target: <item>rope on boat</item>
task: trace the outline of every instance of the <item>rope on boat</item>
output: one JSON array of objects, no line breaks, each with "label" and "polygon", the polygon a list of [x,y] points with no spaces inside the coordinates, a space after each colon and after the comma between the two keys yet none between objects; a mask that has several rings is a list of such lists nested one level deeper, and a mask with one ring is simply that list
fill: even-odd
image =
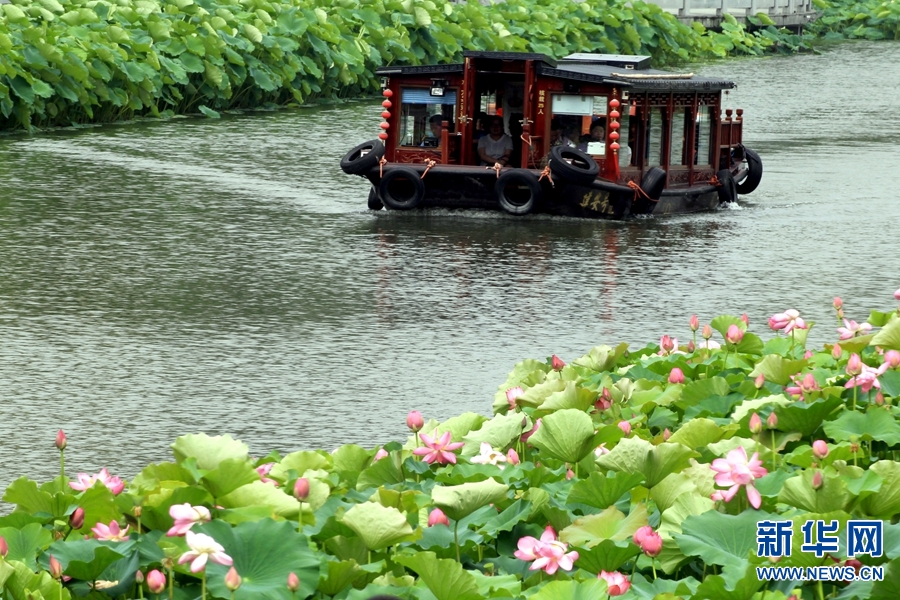
[{"label": "rope on boat", "polygon": [[716,187],[722,187],[722,182],[718,179],[716,175],[713,175],[711,179],[708,180],[708,183]]},{"label": "rope on boat", "polygon": [[384,156],[382,156],[379,161],[379,178],[383,177],[383,166],[388,163]]},{"label": "rope on boat", "polygon": [[495,170],[498,179],[500,176],[500,172],[503,167],[499,162],[495,162],[494,166],[492,167],[486,167]]},{"label": "rope on boat", "polygon": [[427,174],[429,170],[437,164],[436,160],[435,160],[430,159],[425,162],[426,167],[420,178],[420,179],[424,179],[425,175]]},{"label": "rope on boat", "polygon": [[520,137],[521,140],[530,147],[532,146],[531,137],[530,135],[523,133]]},{"label": "rope on boat", "polygon": [[634,191],[633,202],[637,202],[640,197],[641,196],[653,202],[658,202],[658,200],[650,197],[640,186],[640,185],[633,181],[628,181],[626,185]]},{"label": "rope on boat", "polygon": [[548,164],[542,171],[538,179],[539,183],[546,176],[549,182],[550,182],[552,187],[555,187],[555,184],[552,178],[552,172]]}]

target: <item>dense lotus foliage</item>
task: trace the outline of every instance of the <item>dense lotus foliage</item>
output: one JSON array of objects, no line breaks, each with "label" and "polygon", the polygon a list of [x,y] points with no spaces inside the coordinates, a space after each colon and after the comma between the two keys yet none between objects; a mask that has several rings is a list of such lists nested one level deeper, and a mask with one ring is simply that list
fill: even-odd
[{"label": "dense lotus foliage", "polygon": [[[599,346],[577,359],[525,360],[517,364],[495,394],[492,418],[469,412],[440,423],[412,411],[407,420],[410,438],[371,449],[349,444],[330,452],[306,450],[251,459],[246,445],[227,436],[184,435],[173,443],[174,461],[149,465],[128,482],[105,469],[96,474],[65,472],[66,435],[57,436],[62,474],[43,485],[24,477],[11,483],[2,498],[16,509],[0,519],[0,585],[4,599],[136,598],[337,599],[362,600],[380,594],[422,600],[535,599],[760,600],[893,598],[900,587],[900,412],[900,318],[897,311],[872,311],[865,326],[844,316],[845,308],[837,298],[833,342],[817,350],[805,347],[811,324],[797,310],[785,310],[754,329],[746,317],[720,316],[702,327],[698,318],[685,319],[681,342],[669,335],[644,348]],[[800,550],[802,536],[794,535],[791,556],[782,558],[779,566],[883,565],[885,581],[848,583],[760,582],[754,567],[771,563],[757,556],[756,525],[759,520],[789,520],[798,526],[808,520],[884,519],[884,554],[848,560],[846,546],[820,557]]]},{"label": "dense lotus foliage", "polygon": [[305,102],[318,97],[353,97],[377,91],[379,83],[374,70],[381,65],[435,63],[460,60],[463,49],[541,52],[555,58],[579,51],[653,55],[657,65],[731,54],[759,54],[768,49],[794,50],[804,45],[799,37],[769,26],[750,34],[728,16],[721,33],[684,25],[654,4],[621,0],[513,0],[489,5],[428,0],[59,0],[16,0],[0,6],[0,130],[114,121],[139,116],[164,116],[201,112],[216,118],[218,111]]},{"label": "dense lotus foliage", "polygon": [[809,26],[809,32],[826,40],[857,39],[880,40],[884,39],[893,40],[900,39],[900,6],[892,0],[813,0],[821,12],[819,18]]}]

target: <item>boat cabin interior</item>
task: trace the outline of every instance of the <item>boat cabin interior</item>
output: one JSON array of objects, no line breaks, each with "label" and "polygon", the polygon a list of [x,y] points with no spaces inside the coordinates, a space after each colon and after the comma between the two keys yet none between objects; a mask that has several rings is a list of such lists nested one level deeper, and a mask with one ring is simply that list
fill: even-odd
[{"label": "boat cabin interior", "polygon": [[667,171],[667,187],[687,186],[710,179],[719,169],[729,167],[732,150],[741,143],[742,111],[722,110],[722,92],[735,87],[731,81],[650,69],[650,57],[600,54],[573,54],[557,61],[539,53],[464,52],[464,63],[378,68],[384,88],[392,91],[384,158],[394,163],[420,163],[432,160],[447,165],[483,165],[477,149],[480,138],[490,135],[489,122],[501,117],[505,134],[510,136],[513,146],[509,166],[531,169],[544,168],[551,145],[563,144],[575,146],[592,156],[600,167],[600,176],[615,182],[640,181],[644,173],[653,166]]}]

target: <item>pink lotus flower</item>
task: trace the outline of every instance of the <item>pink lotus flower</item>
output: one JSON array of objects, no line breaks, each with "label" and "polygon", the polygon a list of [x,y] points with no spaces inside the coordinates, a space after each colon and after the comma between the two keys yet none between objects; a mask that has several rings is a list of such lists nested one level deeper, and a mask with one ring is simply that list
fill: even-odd
[{"label": "pink lotus flower", "polygon": [[672,432],[667,428],[665,428],[663,432],[663,437],[664,441],[668,441],[671,437],[672,436]]},{"label": "pink lotus flower", "polygon": [[388,456],[389,456],[389,454],[384,448],[380,448],[375,454],[373,458],[373,462],[375,462],[379,460]]},{"label": "pink lotus flower", "polygon": [[445,513],[438,508],[434,508],[430,513],[428,519],[428,527],[432,527],[438,524],[441,524],[449,527],[449,520]]},{"label": "pink lotus flower", "polygon": [[98,481],[104,485],[116,496],[124,490],[125,484],[120,478],[112,476],[108,473],[107,469],[103,468],[97,475],[89,475],[85,473],[78,473],[78,482],[69,482],[70,487],[78,491],[84,491],[92,487]]},{"label": "pink lotus flower", "polygon": [[295,498],[302,502],[306,500],[309,496],[310,490],[310,484],[308,479],[300,477],[296,481],[293,490]]},{"label": "pink lotus flower", "polygon": [[900,301],[900,288],[899,288],[893,293],[895,300],[896,300]]},{"label": "pink lotus flower", "polygon": [[742,446],[729,451],[725,459],[720,458],[713,461],[710,466],[712,470],[716,471],[715,481],[718,486],[731,486],[728,490],[718,491],[714,494],[714,499],[721,499],[728,503],[735,496],[741,486],[745,486],[748,499],[751,505],[757,510],[761,504],[761,496],[753,485],[753,481],[766,475],[768,471],[763,467],[757,452],[748,460],[746,451]]},{"label": "pink lotus flower", "polygon": [[260,476],[262,482],[274,484],[277,488],[280,485],[277,481],[267,477],[268,473],[270,472],[273,467],[275,463],[273,462],[264,464],[256,468],[256,470]]},{"label": "pink lotus flower", "polygon": [[607,388],[604,388],[601,393],[601,394],[594,403],[595,409],[600,410],[608,410],[612,405],[613,400],[611,394]]},{"label": "pink lotus flower", "polygon": [[829,452],[829,448],[827,443],[823,440],[816,440],[812,445],[812,450],[815,457],[820,460],[825,458]]},{"label": "pink lotus flower", "polygon": [[155,594],[160,594],[165,590],[167,581],[165,575],[158,570],[154,569],[147,574],[146,579],[147,584],[150,591]]},{"label": "pink lotus flower", "polygon": [[632,430],[632,427],[629,421],[618,421],[617,425],[624,433],[626,436],[630,434]]},{"label": "pink lotus flower", "polygon": [[425,434],[420,435],[424,447],[420,447],[413,450],[413,454],[419,456],[424,456],[423,460],[430,464],[437,462],[439,464],[456,464],[457,458],[453,451],[465,446],[463,442],[457,442],[451,443],[451,434],[448,430],[437,440],[432,439],[429,435]]},{"label": "pink lotus flower", "polygon": [[736,325],[732,324],[729,327],[726,333],[726,341],[731,344],[736,345],[740,343],[744,335],[744,331]]},{"label": "pink lotus flower", "polygon": [[692,353],[697,349],[693,340],[690,340],[687,345],[687,351],[688,353]]},{"label": "pink lotus flower", "polygon": [[507,457],[501,452],[494,450],[489,442],[482,442],[480,446],[480,454],[471,458],[469,462],[477,464],[488,464],[498,466],[502,469],[503,467],[502,463],[507,462]]},{"label": "pink lotus flower", "polygon": [[821,471],[817,470],[814,474],[811,484],[811,487],[815,490],[821,489],[823,485],[823,476]]},{"label": "pink lotus flower", "polygon": [[864,335],[871,330],[872,326],[868,323],[859,324],[855,321],[846,319],[843,319],[844,327],[837,328],[837,330],[840,335],[839,339],[844,340],[851,339],[860,335]]},{"label": "pink lotus flower", "polygon": [[194,573],[198,573],[204,569],[208,561],[227,566],[231,566],[233,562],[232,558],[224,552],[224,548],[211,537],[205,534],[198,534],[188,530],[185,537],[188,546],[190,550],[182,555],[178,560],[178,564],[183,564],[191,561],[190,571]]},{"label": "pink lotus flower", "polygon": [[889,350],[884,354],[883,359],[883,364],[887,365],[887,368],[895,368],[900,367],[900,351],[894,350]]},{"label": "pink lotus flower", "polygon": [[126,525],[124,530],[120,529],[119,523],[115,521],[111,521],[109,525],[98,523],[91,529],[96,539],[102,541],[120,542],[130,539],[128,533],[131,526]]},{"label": "pink lotus flower", "polygon": [[702,337],[707,340],[709,340],[712,336],[712,330],[709,324],[707,324],[703,326],[702,333]]},{"label": "pink lotus flower", "polygon": [[522,434],[521,437],[521,442],[525,442],[540,428],[542,419],[538,418],[534,423],[533,427],[529,431]]},{"label": "pink lotus flower", "polygon": [[797,378],[800,376],[796,375],[791,376],[792,379],[795,385],[787,387],[784,390],[789,394],[795,396],[801,396],[821,389],[818,385],[812,373],[807,373],[798,384]]},{"label": "pink lotus flower", "polygon": [[553,354],[551,360],[551,365],[553,370],[557,371],[561,371],[565,367],[566,363],[560,359],[557,355]]},{"label": "pink lotus flower", "polygon": [[778,422],[778,418],[775,412],[773,410],[768,417],[766,423],[769,429],[776,429]]},{"label": "pink lotus flower", "polygon": [[70,516],[69,521],[69,526],[74,530],[81,529],[84,523],[85,513],[83,507],[77,507]]},{"label": "pink lotus flower", "polygon": [[747,313],[743,313],[740,318],[744,325],[748,327],[749,325],[749,317]]},{"label": "pink lotus flower", "polygon": [[406,421],[409,429],[414,433],[420,431],[424,425],[424,421],[422,416],[420,412],[416,411],[412,411],[408,413]]},{"label": "pink lotus flower", "polygon": [[574,471],[570,468],[567,468],[566,474],[565,478],[567,479],[565,480],[571,480],[575,475]]},{"label": "pink lotus flower", "polygon": [[843,351],[839,344],[835,343],[833,347],[831,353],[833,359],[838,360],[843,356]]},{"label": "pink lotus flower", "polygon": [[749,429],[753,434],[757,434],[761,432],[763,428],[763,424],[761,419],[758,414],[759,413],[754,412],[751,417],[749,421]]},{"label": "pink lotus flower", "polygon": [[630,581],[621,573],[617,571],[611,572],[602,571],[598,575],[598,579],[603,579],[607,584],[607,592],[609,596],[619,596],[625,594],[631,586]]},{"label": "pink lotus flower", "polygon": [[506,391],[506,395],[508,404],[510,410],[514,410],[517,406],[516,399],[525,393],[522,387],[515,387]]},{"label": "pink lotus flower", "polygon": [[516,465],[520,464],[520,459],[515,449],[510,448],[507,453],[507,458],[508,462],[512,465]]},{"label": "pink lotus flower", "polygon": [[606,448],[605,443],[601,443],[600,445],[595,448],[594,452],[595,456],[599,458],[599,457],[610,453],[610,450]]},{"label": "pink lotus flower", "polygon": [[662,549],[663,543],[662,537],[649,526],[643,526],[636,531],[633,537],[634,543],[639,546],[646,555],[652,558],[658,556]]},{"label": "pink lotus flower", "polygon": [[568,544],[558,541],[554,529],[548,525],[539,540],[529,536],[518,539],[518,550],[513,554],[518,558],[525,561],[534,561],[528,570],[536,570],[543,569],[548,575],[552,575],[560,568],[566,571],[572,570],[579,555],[577,551],[566,552]]},{"label": "pink lotus flower", "polygon": [[692,332],[696,332],[699,328],[699,320],[697,315],[695,313],[690,319],[689,325]]},{"label": "pink lotus flower", "polygon": [[881,389],[880,383],[877,378],[887,370],[887,364],[883,363],[877,370],[864,364],[860,365],[863,371],[845,384],[845,388],[860,387],[865,394],[873,388]]},{"label": "pink lotus flower", "polygon": [[761,389],[765,383],[765,378],[764,374],[760,373],[754,380],[754,384],[757,389]]},{"label": "pink lotus flower", "polygon": [[668,379],[669,383],[678,384],[684,383],[685,377],[683,372],[680,368],[676,367],[670,371]]},{"label": "pink lotus flower", "polygon": [[846,371],[848,375],[854,376],[858,375],[862,372],[863,368],[862,362],[859,355],[853,352],[850,357],[846,366]]},{"label": "pink lotus flower", "polygon": [[298,576],[292,571],[287,578],[287,586],[290,592],[296,592],[300,586],[300,582]]},{"label": "pink lotus flower", "polygon": [[836,296],[833,302],[833,306],[835,310],[841,309],[843,305],[843,302],[841,298]]},{"label": "pink lotus flower", "polygon": [[59,581],[63,576],[63,569],[61,563],[51,554],[49,557],[49,564],[48,571],[52,578]]},{"label": "pink lotus flower", "polygon": [[808,360],[808,359],[812,358],[813,354],[814,353],[810,350],[807,350],[804,354],[803,358]]},{"label": "pink lotus flower", "polygon": [[776,314],[769,318],[769,327],[776,331],[782,330],[786,334],[790,332],[794,329],[806,329],[807,325],[800,315],[799,311],[794,309],[790,309],[782,313]]},{"label": "pink lotus flower", "polygon": [[5,559],[9,551],[8,544],[3,536],[0,536],[0,557]]},{"label": "pink lotus flower", "polygon": [[62,451],[66,448],[67,444],[67,437],[61,428],[56,435],[55,444],[58,450]]},{"label": "pink lotus flower", "polygon": [[232,566],[226,574],[224,581],[227,589],[233,592],[240,588],[242,583],[242,579],[234,567]]},{"label": "pink lotus flower", "polygon": [[205,506],[193,506],[188,503],[178,505],[172,505],[169,509],[169,514],[174,520],[174,525],[167,532],[167,537],[184,536],[195,524],[209,522],[211,519],[211,513]]},{"label": "pink lotus flower", "polygon": [[660,352],[658,354],[663,356],[671,354],[675,350],[677,349],[677,339],[674,339],[667,335],[663,335],[660,340],[659,344],[660,348]]}]

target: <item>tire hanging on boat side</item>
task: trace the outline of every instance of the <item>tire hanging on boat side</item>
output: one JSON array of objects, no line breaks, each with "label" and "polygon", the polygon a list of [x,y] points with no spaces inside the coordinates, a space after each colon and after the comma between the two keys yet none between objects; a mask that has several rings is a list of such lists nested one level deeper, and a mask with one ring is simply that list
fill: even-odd
[{"label": "tire hanging on boat side", "polygon": [[651,167],[644,175],[641,181],[640,187],[650,199],[645,198],[639,195],[630,210],[632,214],[648,214],[652,213],[661,196],[667,180],[667,172],[659,167]]},{"label": "tire hanging on boat side", "polygon": [[589,185],[595,180],[599,173],[599,166],[592,156],[574,147],[556,146],[551,148],[549,166],[553,176],[570,183],[582,185]]},{"label": "tire hanging on boat side", "polygon": [[503,172],[497,180],[495,186],[495,194],[502,209],[512,215],[524,215],[532,212],[541,195],[542,191],[538,177],[529,171],[522,169],[513,169]]},{"label": "tire hanging on boat side", "polygon": [[410,210],[420,205],[425,196],[425,186],[419,174],[413,169],[409,167],[394,167],[387,171],[379,183],[378,192],[382,201],[387,208],[398,210]]},{"label": "tire hanging on boat side", "polygon": [[341,167],[344,172],[351,175],[359,175],[364,173],[376,166],[384,155],[385,151],[385,145],[378,139],[374,139],[359,145],[350,150],[341,160]]},{"label": "tire hanging on boat side", "polygon": [[370,187],[367,203],[368,208],[375,211],[382,210],[384,206],[379,196],[378,197],[378,192],[374,185]]},{"label": "tire hanging on boat side", "polygon": [[719,203],[734,202],[738,199],[738,194],[736,184],[732,174],[728,169],[723,169],[717,172],[716,177],[721,185],[717,189]]},{"label": "tire hanging on boat side", "polygon": [[744,147],[744,155],[747,162],[749,173],[741,182],[736,183],[736,190],[738,194],[743,195],[751,193],[757,188],[761,180],[763,172],[763,165],[760,157],[756,152],[751,149]]}]

